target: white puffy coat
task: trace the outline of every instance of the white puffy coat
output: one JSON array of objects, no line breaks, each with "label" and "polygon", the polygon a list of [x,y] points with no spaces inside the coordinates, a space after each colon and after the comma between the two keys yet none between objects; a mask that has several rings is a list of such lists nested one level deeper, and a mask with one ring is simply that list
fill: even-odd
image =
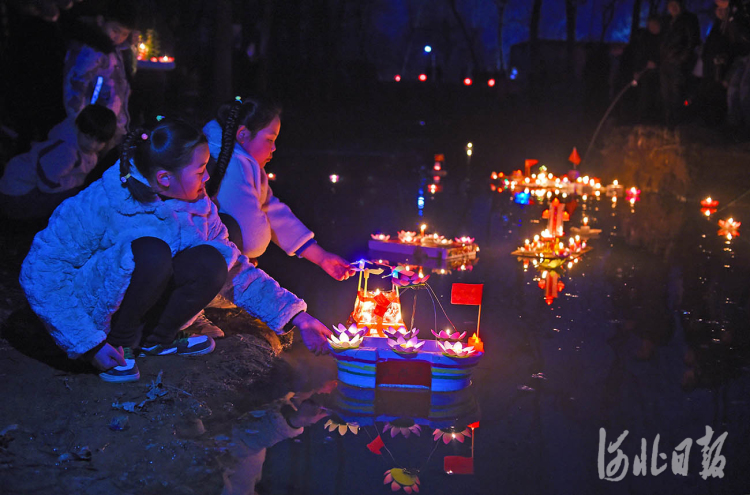
[{"label": "white puffy coat", "polygon": [[207,198],[192,202],[159,199],[145,204],[134,200],[120,182],[119,161],[97,181],[77,195],[63,202],[54,212],[47,228],[37,234],[21,269],[20,281],[32,308],[42,319],[59,346],[74,359],[104,341],[110,329],[110,319],[119,307],[129,283],[134,266],[131,241],[149,235],[163,240],[170,246],[173,256],[182,250],[202,244],[214,246],[226,259],[230,276],[220,293],[279,333],[295,314],[306,309],[306,303],[285,289],[263,271],[253,266],[228,239],[226,228],[221,222],[215,205]]}]

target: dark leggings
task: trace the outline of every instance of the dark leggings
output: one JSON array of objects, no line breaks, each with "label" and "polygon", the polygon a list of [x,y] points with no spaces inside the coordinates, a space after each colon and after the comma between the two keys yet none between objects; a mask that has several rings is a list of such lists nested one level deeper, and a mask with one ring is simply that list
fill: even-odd
[{"label": "dark leggings", "polygon": [[131,246],[135,262],[135,266],[130,283],[119,309],[113,316],[107,342],[114,346],[137,347],[143,344],[168,344],[174,340],[180,328],[207,305],[218,293],[227,280],[227,266],[224,257],[213,246],[201,245],[181,251],[172,257],[168,244],[160,239],[152,237],[143,237],[132,241]]},{"label": "dark leggings", "polygon": [[243,252],[243,239],[241,229],[239,224],[231,215],[224,213],[219,213],[220,218],[222,222],[226,227],[228,231],[228,236],[230,241],[236,245],[240,252]]}]

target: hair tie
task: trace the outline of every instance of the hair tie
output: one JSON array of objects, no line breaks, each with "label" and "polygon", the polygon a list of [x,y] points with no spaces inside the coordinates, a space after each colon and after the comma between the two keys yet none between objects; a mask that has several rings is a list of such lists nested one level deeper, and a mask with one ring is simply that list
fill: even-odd
[{"label": "hair tie", "polygon": [[123,184],[125,184],[130,177],[131,179],[131,174],[129,173],[126,175],[121,177],[120,179]]}]

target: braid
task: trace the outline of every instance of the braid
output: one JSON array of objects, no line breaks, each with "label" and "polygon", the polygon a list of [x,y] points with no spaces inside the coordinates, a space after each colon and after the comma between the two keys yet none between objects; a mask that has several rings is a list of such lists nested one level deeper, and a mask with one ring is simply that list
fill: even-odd
[{"label": "braid", "polygon": [[123,143],[120,158],[120,174],[123,187],[127,187],[133,198],[140,202],[145,203],[153,201],[155,194],[148,185],[142,183],[134,178],[130,175],[131,161],[135,152],[137,147],[144,141],[141,136],[148,136],[147,131],[142,128],[136,128],[127,135]]},{"label": "braid", "polygon": [[243,102],[237,98],[231,104],[227,115],[222,127],[222,143],[220,152],[216,162],[216,168],[208,185],[208,193],[209,197],[213,197],[218,191],[233,153],[240,112],[243,107]]}]

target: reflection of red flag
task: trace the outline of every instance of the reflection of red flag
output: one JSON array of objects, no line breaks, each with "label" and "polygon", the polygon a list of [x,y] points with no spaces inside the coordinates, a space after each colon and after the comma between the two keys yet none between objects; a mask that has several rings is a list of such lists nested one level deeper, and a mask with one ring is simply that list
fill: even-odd
[{"label": "reflection of red flag", "polygon": [[568,159],[568,160],[576,166],[580,164],[581,160],[576,147],[574,147]]},{"label": "reflection of red flag", "polygon": [[452,285],[451,298],[451,303],[459,305],[481,305],[483,289],[483,284],[473,284],[455,283]]},{"label": "reflection of red flag", "polygon": [[380,450],[384,447],[384,443],[379,434],[373,441],[367,444],[367,448],[373,453],[378,455],[382,455]]},{"label": "reflection of red flag", "polygon": [[474,466],[472,457],[452,456],[446,456],[444,459],[444,471],[448,474],[474,474]]}]

